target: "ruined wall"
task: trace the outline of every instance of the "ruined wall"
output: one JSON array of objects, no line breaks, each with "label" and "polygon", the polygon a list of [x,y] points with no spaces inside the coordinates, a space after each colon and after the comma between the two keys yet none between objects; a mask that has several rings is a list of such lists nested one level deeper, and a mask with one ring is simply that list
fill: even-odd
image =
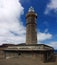
[{"label": "ruined wall", "polygon": [[1,49],[0,52],[0,59],[4,58],[4,53]]},{"label": "ruined wall", "polygon": [[39,61],[43,61],[44,59],[44,53],[38,52],[27,52],[23,51],[25,52],[5,52],[4,55],[6,56],[4,56],[6,59],[14,57],[21,57],[34,59],[38,59]]},{"label": "ruined wall", "polygon": [[6,58],[6,59],[15,57],[19,57],[24,58],[22,57],[29,59],[27,58],[36,59],[43,62],[47,62],[52,60],[53,58],[54,60],[54,53],[51,51],[47,52],[46,50],[46,52],[38,51],[35,52],[31,51],[16,51],[18,52],[14,51],[16,52],[11,51],[13,52],[9,51],[11,52],[5,51],[7,52],[0,51],[0,58]]}]

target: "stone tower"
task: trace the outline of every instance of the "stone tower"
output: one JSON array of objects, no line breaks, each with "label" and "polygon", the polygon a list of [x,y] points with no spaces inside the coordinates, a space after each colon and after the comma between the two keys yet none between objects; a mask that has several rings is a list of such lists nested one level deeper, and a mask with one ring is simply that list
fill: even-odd
[{"label": "stone tower", "polygon": [[37,42],[37,35],[36,26],[36,22],[37,14],[35,12],[33,7],[30,7],[27,14],[26,15],[26,44],[30,44],[28,45],[32,44],[36,44]]}]

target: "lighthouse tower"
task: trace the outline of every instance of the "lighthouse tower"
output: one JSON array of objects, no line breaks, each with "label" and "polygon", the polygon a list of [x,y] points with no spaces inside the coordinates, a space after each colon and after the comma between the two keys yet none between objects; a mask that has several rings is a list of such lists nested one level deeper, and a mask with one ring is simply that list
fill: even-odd
[{"label": "lighthouse tower", "polygon": [[28,45],[32,44],[32,45],[37,43],[37,34],[36,25],[37,23],[36,22],[37,14],[35,12],[33,7],[30,7],[27,14],[26,15],[26,44]]}]

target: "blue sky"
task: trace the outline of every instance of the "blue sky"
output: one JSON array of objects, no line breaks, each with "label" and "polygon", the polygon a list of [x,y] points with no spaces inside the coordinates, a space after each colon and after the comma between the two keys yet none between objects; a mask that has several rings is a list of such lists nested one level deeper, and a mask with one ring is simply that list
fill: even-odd
[{"label": "blue sky", "polygon": [[9,44],[14,44],[25,43],[26,41],[26,19],[25,18],[27,13],[30,6],[34,7],[35,11],[37,14],[38,15],[37,20],[37,34],[38,42],[36,43],[46,44],[51,46],[55,48],[56,50],[57,48],[57,0],[0,0],[0,45],[3,44],[7,43],[7,44],[11,43]]},{"label": "blue sky", "polygon": [[[24,15],[21,16],[21,18],[23,22],[23,23],[25,27],[26,21],[25,23],[26,19],[25,21],[25,16],[30,6],[33,6],[35,10],[35,11],[38,15],[37,22],[37,29],[39,29],[39,31],[44,32],[46,28],[47,29],[49,30],[47,31],[54,35],[56,35],[57,33],[57,29],[56,31],[57,25],[56,27],[57,23],[57,18],[56,13],[52,10],[47,13],[49,14],[45,14],[45,9],[46,11],[47,5],[52,1],[50,0],[28,0],[26,3],[26,0],[22,1],[24,0],[21,0],[21,3],[24,8]],[[24,3],[25,3],[25,4],[24,5]]]}]

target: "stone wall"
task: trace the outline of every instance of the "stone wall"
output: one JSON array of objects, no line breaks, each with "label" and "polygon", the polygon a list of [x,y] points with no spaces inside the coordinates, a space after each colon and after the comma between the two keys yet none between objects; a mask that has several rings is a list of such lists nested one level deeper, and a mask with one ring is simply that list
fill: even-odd
[{"label": "stone wall", "polygon": [[38,52],[5,52],[4,54],[6,59],[14,57],[21,57],[22,56],[23,57],[35,59],[33,58],[38,59],[40,59],[38,60],[43,61],[45,57],[44,58],[44,53]]},{"label": "stone wall", "polygon": [[54,56],[54,53],[51,51],[46,52],[48,51],[44,52],[40,51],[32,52],[34,51],[9,51],[11,52],[7,51],[6,52],[0,51],[0,58],[6,58],[7,59],[15,57],[22,57],[35,59],[39,59],[39,61],[46,62],[47,62],[52,60]]},{"label": "stone wall", "polygon": [[0,54],[0,59],[4,58],[4,53],[1,49]]},{"label": "stone wall", "polygon": [[4,52],[4,56],[6,59],[16,57],[18,57],[19,54],[16,52]]}]

